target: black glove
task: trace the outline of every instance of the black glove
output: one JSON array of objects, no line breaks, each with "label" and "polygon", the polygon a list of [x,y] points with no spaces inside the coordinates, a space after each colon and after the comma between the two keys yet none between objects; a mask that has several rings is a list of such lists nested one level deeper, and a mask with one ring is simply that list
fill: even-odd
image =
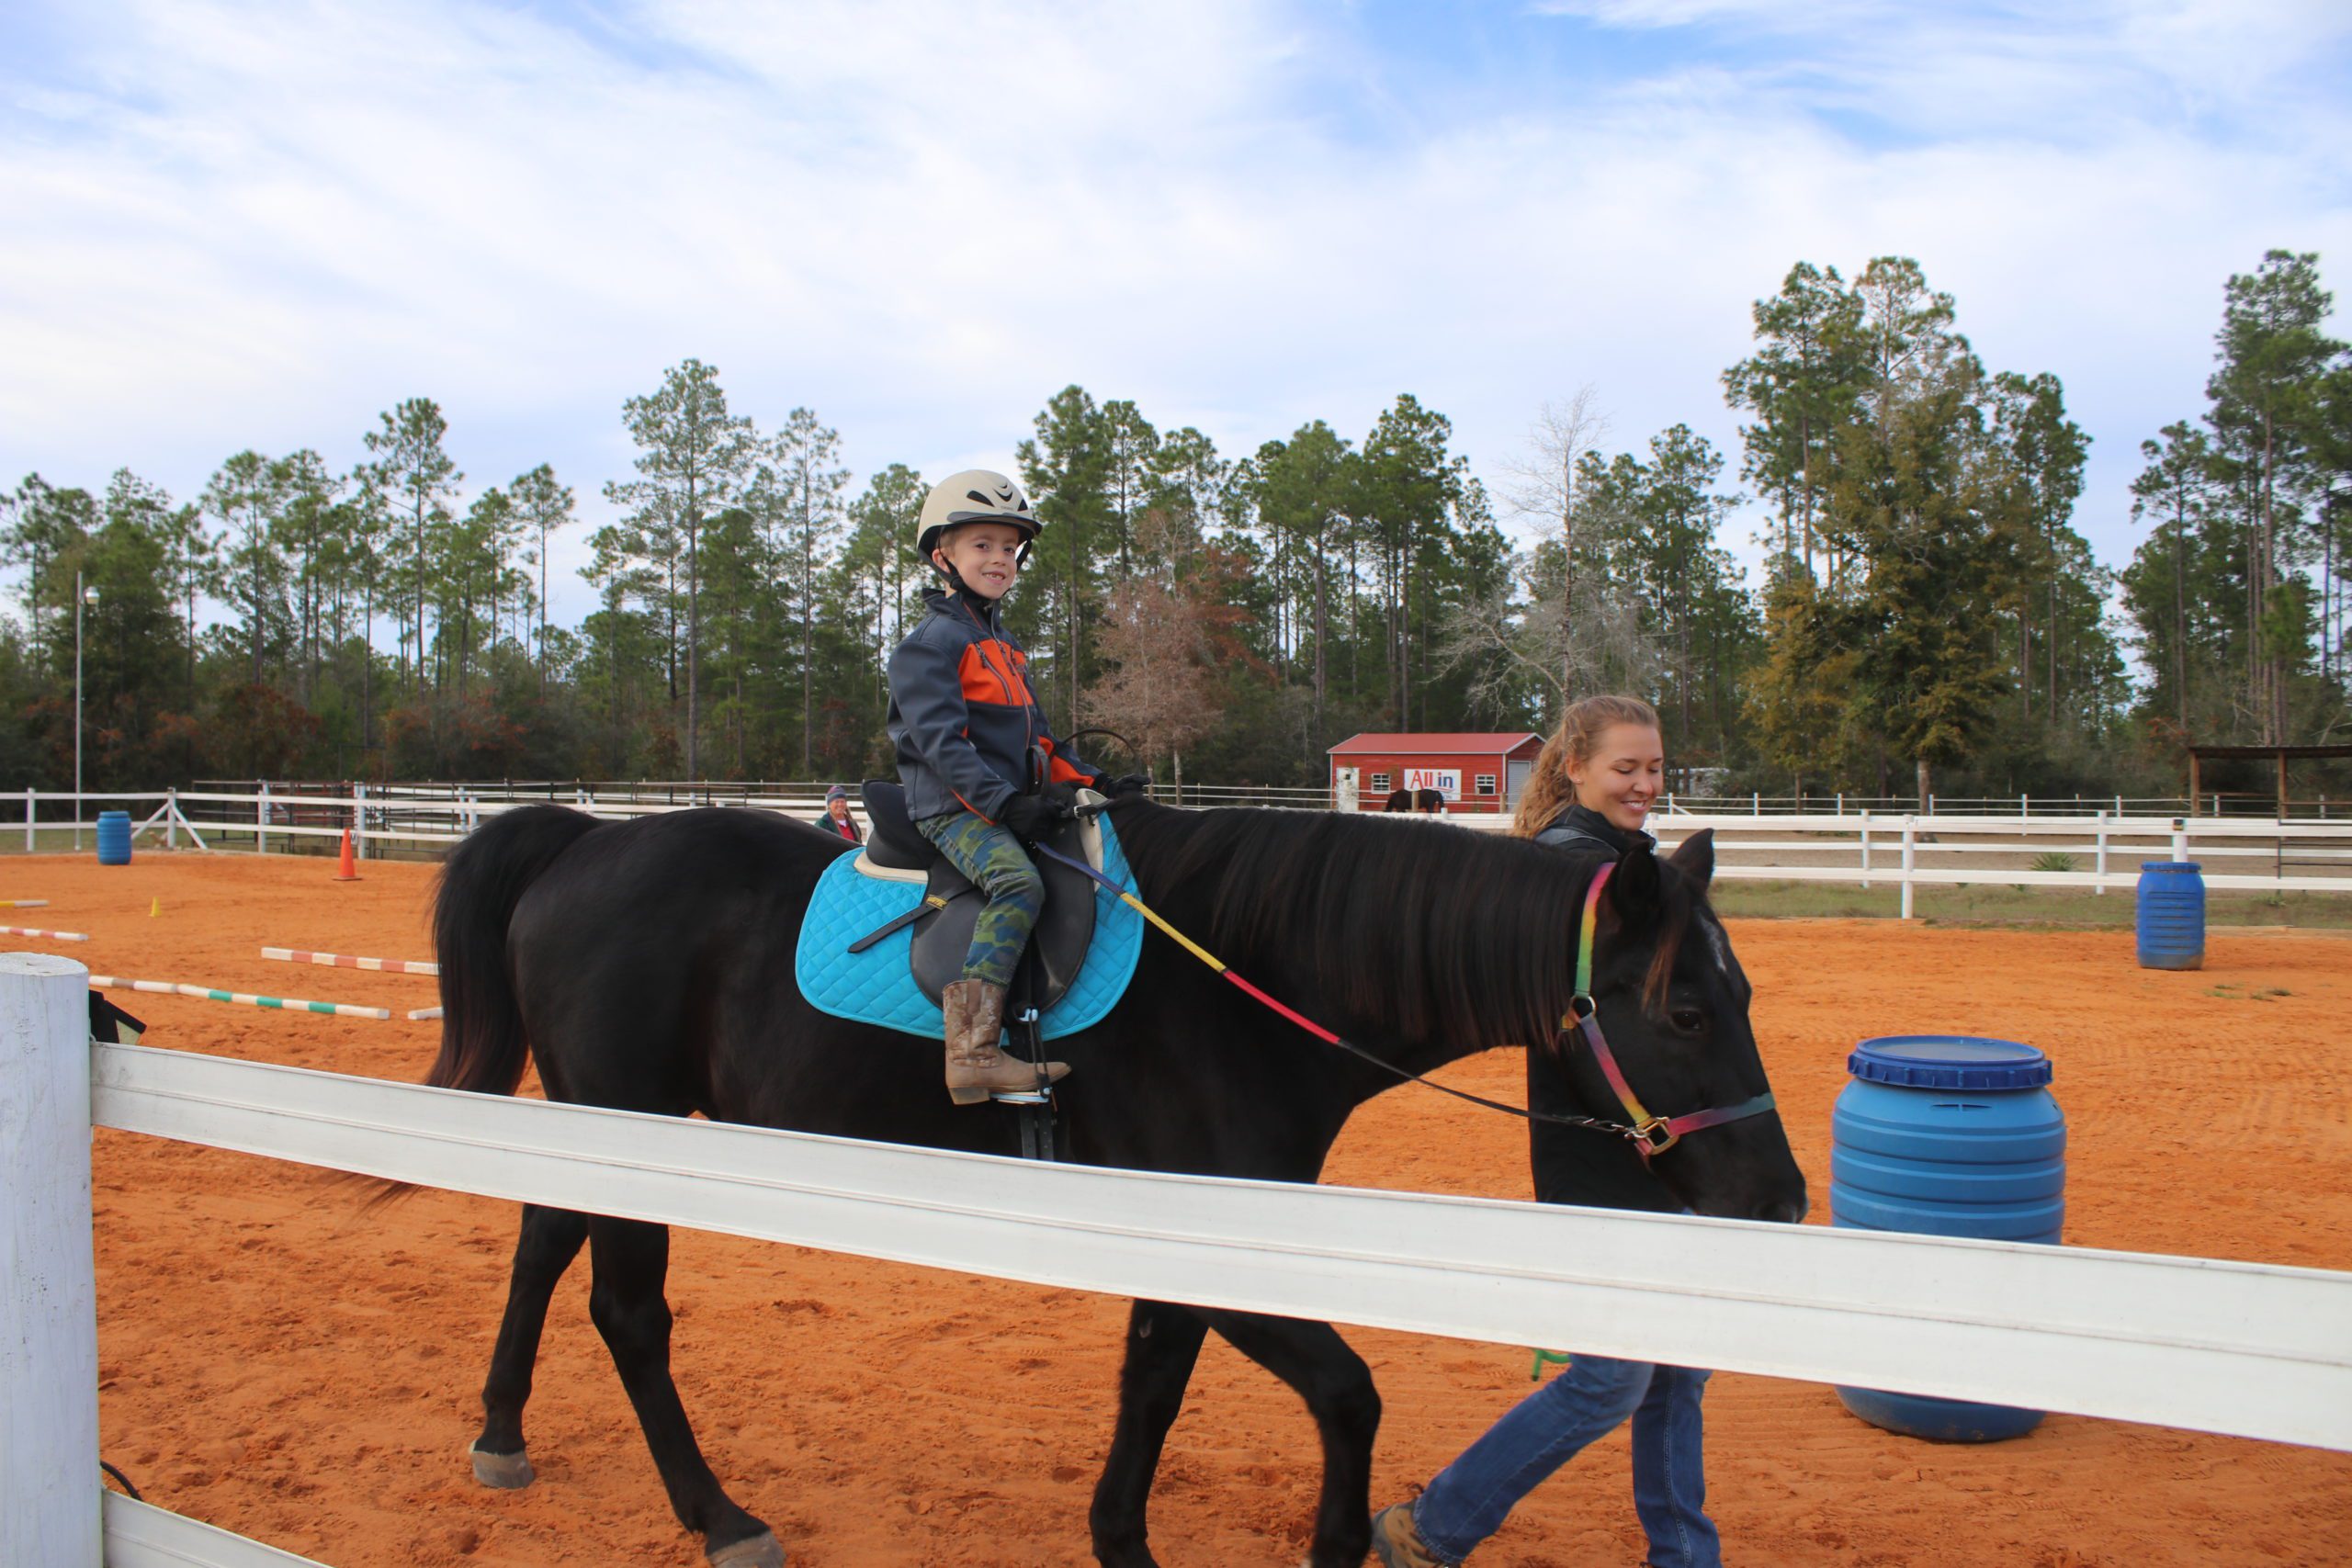
[{"label": "black glove", "polygon": [[1034,843],[1047,836],[1057,823],[1074,815],[1073,802],[1066,785],[1053,785],[1039,794],[1015,796],[1002,811],[1001,821],[1020,839]]},{"label": "black glove", "polygon": [[1092,782],[1091,787],[1107,797],[1121,797],[1146,794],[1149,790],[1151,782],[1148,775],[1141,773],[1129,773],[1114,777],[1105,774],[1098,774]]}]

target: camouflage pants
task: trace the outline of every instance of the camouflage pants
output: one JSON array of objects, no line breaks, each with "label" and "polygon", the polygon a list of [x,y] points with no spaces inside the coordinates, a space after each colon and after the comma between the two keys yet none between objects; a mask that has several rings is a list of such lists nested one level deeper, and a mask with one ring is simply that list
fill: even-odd
[{"label": "camouflage pants", "polygon": [[956,811],[918,821],[915,828],[989,898],[978,919],[963,970],[963,977],[1009,987],[1044,904],[1044,880],[1014,834],[1006,828],[987,822],[970,811]]}]

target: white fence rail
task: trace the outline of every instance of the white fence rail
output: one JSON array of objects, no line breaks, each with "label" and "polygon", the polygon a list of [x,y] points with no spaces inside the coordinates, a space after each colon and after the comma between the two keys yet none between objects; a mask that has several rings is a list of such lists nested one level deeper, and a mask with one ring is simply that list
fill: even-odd
[{"label": "white fence rail", "polygon": [[104,1568],[322,1568],[313,1561],[116,1493],[104,1495],[102,1510]]},{"label": "white fence rail", "polygon": [[1048,1285],[1504,1343],[1572,1342],[1599,1353],[2035,1406],[2352,1450],[2352,1274],[2253,1264],[1054,1165],[450,1091],[177,1052],[111,1044],[94,1047],[92,1111],[96,1124],[387,1179]]},{"label": "white fence rail", "polygon": [[[2085,888],[2103,892],[2133,887],[2143,860],[2190,860],[2204,863],[2207,886],[2222,890],[2352,893],[2352,822],[2277,823],[2238,819],[2114,818],[1883,817],[1866,813],[1758,818],[1748,816],[1656,815],[1650,823],[1668,850],[1702,828],[1714,830],[1718,876],[1731,879],[1812,881],[1901,887],[1904,916],[1912,914],[1911,889],[1917,886],[2011,885]],[[2064,854],[2088,863],[2085,869],[2044,870],[2016,863],[2045,854]],[[1508,823],[1467,815],[1447,818],[1459,826],[1507,831]],[[1971,857],[2004,857],[2008,864],[1967,863]]]},{"label": "white fence rail", "polygon": [[[1599,1353],[2011,1404],[2352,1450],[2352,1273],[2251,1264],[1046,1165],[435,1089],[151,1048],[86,1044],[80,966],[44,954],[0,957],[0,1120],[11,1165],[5,1317],[0,1327],[0,1561],[97,1566],[99,1529],[87,1128],[102,1126],[394,1179],[1046,1284],[1503,1343],[1568,1343]],[[283,1563],[283,1554],[206,1554],[200,1536],[111,1500],[102,1509],[108,1562]]]},{"label": "white fence rail", "polygon": [[[2191,859],[2206,863],[2205,884],[2215,890],[2352,894],[2352,822],[2132,816],[1883,815],[1871,811],[1800,815],[1702,814],[1659,810],[1651,820],[1668,847],[1703,827],[1717,835],[1717,874],[1727,879],[1807,881],[1900,888],[1901,915],[1911,918],[1916,886],[1985,885],[2082,888],[2102,893],[2132,888],[2144,859]],[[24,842],[90,823],[37,819],[40,801],[69,803],[77,815],[89,802],[153,803],[135,829],[175,846],[183,831],[200,849],[227,848],[232,840],[266,852],[274,840],[335,840],[348,828],[359,856],[438,852],[500,812],[545,801],[544,793],[492,798],[463,791],[427,798],[402,791],[422,787],[354,785],[348,795],[164,791],[137,795],[24,795]],[[697,808],[700,802],[599,797],[583,788],[568,804],[603,818],[624,818]],[[814,795],[741,795],[732,805],[814,818],[823,803]],[[1483,831],[1506,831],[1510,819],[1498,812],[1448,815],[1451,825]],[[2040,869],[2030,861],[2055,852],[2077,861],[2072,869]],[[1428,819],[1369,814],[1385,822]]]}]

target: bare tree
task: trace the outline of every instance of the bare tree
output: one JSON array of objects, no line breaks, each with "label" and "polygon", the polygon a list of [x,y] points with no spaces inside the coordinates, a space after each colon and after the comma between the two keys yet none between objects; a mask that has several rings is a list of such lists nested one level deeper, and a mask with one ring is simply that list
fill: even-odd
[{"label": "bare tree", "polygon": [[1532,680],[1546,694],[1548,710],[1555,714],[1577,697],[1600,690],[1654,691],[1667,670],[1670,656],[1657,638],[1644,629],[1640,606],[1632,594],[1590,575],[1571,592],[1543,570],[1533,553],[1515,554],[1507,585],[1500,593],[1465,596],[1441,609],[1434,638],[1441,671],[1472,671],[1465,694],[1474,707],[1505,708]]},{"label": "bare tree", "polygon": [[1144,560],[1162,563],[1159,570],[1137,572],[1110,591],[1097,635],[1097,649],[1112,671],[1085,689],[1080,711],[1084,723],[1105,726],[1133,742],[1148,771],[1164,758],[1171,762],[1177,799],[1182,798],[1182,750],[1215,727],[1220,712],[1218,686],[1210,669],[1216,608],[1174,581],[1171,562],[1182,530],[1164,507],[1147,511],[1136,525],[1136,550]]},{"label": "bare tree", "polygon": [[[1546,400],[1531,428],[1526,451],[1504,464],[1504,497],[1517,514],[1533,520],[1546,537],[1555,537],[1562,550],[1564,570],[1554,609],[1559,622],[1556,640],[1564,654],[1577,640],[1572,624],[1578,504],[1576,474],[1580,458],[1594,450],[1610,427],[1609,415],[1599,407],[1598,388],[1588,382],[1560,404]],[[1555,683],[1565,690],[1576,686],[1578,673],[1571,663],[1562,662]]]}]

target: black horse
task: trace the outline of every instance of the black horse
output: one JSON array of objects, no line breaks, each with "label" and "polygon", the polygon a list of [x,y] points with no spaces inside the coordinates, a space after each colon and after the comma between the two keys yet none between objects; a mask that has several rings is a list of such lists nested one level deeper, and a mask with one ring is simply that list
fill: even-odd
[{"label": "black horse", "polygon": [[[707,809],[614,823],[549,806],[501,815],[449,855],[434,911],[446,1027],[430,1084],[510,1093],[531,1056],[551,1100],[978,1152],[1016,1153],[1014,1111],[950,1105],[938,1042],[836,1020],[808,1006],[794,983],[794,945],[818,874],[851,845],[803,824],[752,811]],[[1178,811],[1137,801],[1115,817],[1140,897],[1271,993],[1397,1067],[1419,1074],[1487,1047],[1553,1043],[1569,1002],[1581,895],[1603,862],[1434,822],[1406,825],[1269,810]],[[1304,1032],[1158,936],[1148,938],[1128,993],[1100,1025],[1054,1043],[1075,1070],[1058,1092],[1072,1159],[1112,1167],[1312,1182],[1349,1113],[1398,1078]],[[585,1241],[593,1256],[591,1313],[634,1406],[677,1517],[723,1568],[782,1562],[769,1529],[729,1498],[700,1452],[668,1369],[667,1227],[526,1205],[473,1459],[485,1484],[527,1484],[523,1414],[550,1292]],[[1368,1553],[1368,1472],[1381,1405],[1367,1367],[1328,1324],[1138,1300],[1132,1307],[1114,1432],[1090,1512],[1093,1551],[1105,1568],[1148,1568],[1147,1497],[1205,1333],[1211,1328],[1299,1393],[1318,1427],[1325,1463],[1309,1568],[1354,1568]],[[1640,1100],[1661,1116],[1740,1103],[1768,1088],[1747,1016],[1748,991],[1705,899],[1713,847],[1701,833],[1666,863],[1631,854],[1604,888],[1593,991],[1610,1042]],[[1701,1213],[1789,1220],[1804,1213],[1804,1183],[1775,1113],[1689,1134],[1654,1160],[1656,1173]],[[1586,1051],[1574,1051],[1568,1073],[1590,1115],[1619,1121],[1623,1112]]]}]

